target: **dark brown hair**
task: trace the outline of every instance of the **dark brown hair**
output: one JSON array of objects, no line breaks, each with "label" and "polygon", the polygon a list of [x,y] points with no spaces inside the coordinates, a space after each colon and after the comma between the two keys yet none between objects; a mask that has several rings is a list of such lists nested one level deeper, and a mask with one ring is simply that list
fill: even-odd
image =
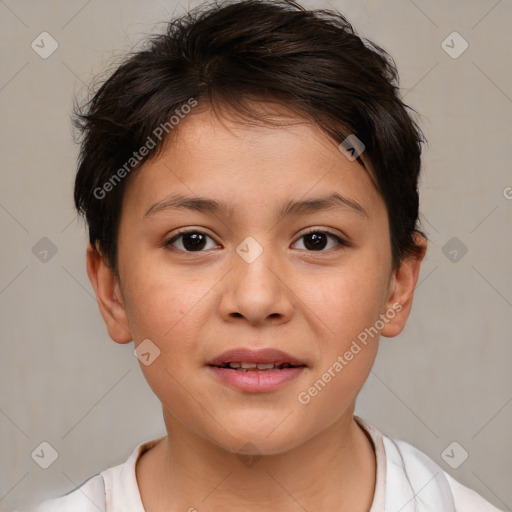
[{"label": "dark brown hair", "polygon": [[368,172],[386,204],[389,218],[393,262],[395,269],[403,258],[420,251],[414,240],[418,219],[418,183],[423,134],[411,116],[412,110],[400,100],[398,89],[398,74],[392,58],[379,46],[357,35],[348,21],[339,13],[326,10],[307,10],[292,0],[260,0],[228,1],[203,4],[180,18],[170,21],[164,34],[150,36],[143,48],[131,54],[101,86],[83,108],[76,107],[74,122],[82,137],[74,195],[76,209],[87,219],[90,243],[100,250],[111,270],[117,274],[117,238],[124,190],[130,178],[148,158],[154,158],[173,134],[174,121],[195,104],[214,109],[228,107],[245,119],[273,123],[254,107],[258,101],[274,101],[294,111],[298,116],[314,122],[338,144],[352,134],[365,144],[365,150],[358,160]]}]

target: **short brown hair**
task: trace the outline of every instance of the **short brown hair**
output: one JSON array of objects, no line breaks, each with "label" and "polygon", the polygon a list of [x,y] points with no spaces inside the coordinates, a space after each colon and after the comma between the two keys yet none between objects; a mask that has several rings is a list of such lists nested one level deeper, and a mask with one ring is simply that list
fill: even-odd
[{"label": "short brown hair", "polygon": [[[417,188],[420,169],[421,143],[425,141],[422,132],[410,115],[413,110],[402,102],[398,93],[398,74],[392,58],[379,46],[357,35],[349,22],[339,13],[326,10],[306,10],[293,0],[228,0],[199,6],[182,17],[169,22],[165,33],[151,36],[144,48],[130,55],[101,86],[84,108],[76,108],[74,119],[82,138],[74,195],[76,209],[87,219],[90,243],[96,248],[96,241],[111,270],[117,273],[117,239],[124,188],[133,173],[120,171],[137,170],[149,158],[157,154],[172,135],[170,128],[158,141],[154,131],[163,126],[169,128],[169,119],[192,99],[210,108],[228,106],[247,119],[261,119],[261,113],[250,106],[256,101],[276,101],[315,123],[339,144],[352,134],[365,144],[364,156],[357,159],[370,174],[387,207],[389,218],[393,262],[395,269],[404,257],[420,250],[413,239],[417,230],[419,201]],[[150,137],[156,147],[148,154],[134,159],[134,152],[148,143]]]}]

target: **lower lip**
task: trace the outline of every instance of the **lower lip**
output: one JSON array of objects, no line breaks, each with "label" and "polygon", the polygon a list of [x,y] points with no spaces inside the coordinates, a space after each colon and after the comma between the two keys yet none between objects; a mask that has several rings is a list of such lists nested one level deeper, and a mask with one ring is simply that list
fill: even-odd
[{"label": "lower lip", "polygon": [[231,387],[242,391],[255,393],[260,392],[266,392],[274,390],[285,383],[298,377],[306,367],[304,366],[300,367],[286,368],[279,370],[240,371],[231,369],[207,366],[222,382]]}]

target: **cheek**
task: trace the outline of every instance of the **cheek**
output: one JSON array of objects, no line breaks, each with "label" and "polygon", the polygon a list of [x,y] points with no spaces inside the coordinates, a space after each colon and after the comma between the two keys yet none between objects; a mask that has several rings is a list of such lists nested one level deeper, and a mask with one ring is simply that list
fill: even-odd
[{"label": "cheek", "polygon": [[212,287],[215,282],[209,283],[208,279],[200,279],[194,278],[192,270],[174,269],[169,265],[153,264],[147,261],[139,265],[134,257],[127,274],[131,276],[127,284],[128,288],[126,308],[131,330],[136,343],[144,339],[149,338],[157,344],[162,352],[167,351],[170,347],[174,350],[180,350],[180,346],[175,346],[174,340],[180,339],[180,345],[192,349],[194,342],[193,326],[201,325],[202,317],[201,301]]},{"label": "cheek", "polygon": [[[129,297],[127,312],[136,347],[142,340],[149,339],[158,347],[159,355],[150,365],[139,364],[148,384],[164,406],[170,410],[180,411],[180,416],[193,418],[201,413],[201,409],[195,407],[196,401],[191,405],[188,391],[190,372],[196,362],[201,366],[202,362],[198,356],[201,352],[201,347],[207,340],[201,338],[201,326],[205,324],[210,314],[205,306],[208,294],[216,280],[209,283],[205,276],[200,280],[191,277],[192,272],[172,270],[170,266],[151,265],[147,264],[132,268]],[[194,396],[198,402],[202,402],[200,386],[194,386]]]},{"label": "cheek", "polygon": [[303,280],[305,301],[309,307],[322,322],[327,338],[338,337],[340,350],[361,332],[373,325],[378,318],[385,303],[387,284],[386,276],[381,272],[375,270],[378,266],[369,261],[365,265],[361,257],[356,264],[348,264],[339,269],[317,276],[313,278],[309,277]]}]

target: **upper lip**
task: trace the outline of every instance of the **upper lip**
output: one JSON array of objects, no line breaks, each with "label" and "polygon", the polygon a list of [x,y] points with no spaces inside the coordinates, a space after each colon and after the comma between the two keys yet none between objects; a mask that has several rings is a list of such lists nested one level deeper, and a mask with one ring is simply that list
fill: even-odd
[{"label": "upper lip", "polygon": [[226,351],[207,362],[207,365],[214,366],[218,366],[233,362],[264,363],[273,363],[280,364],[289,363],[290,365],[301,366],[307,366],[304,362],[295,357],[280,350],[272,348],[251,349],[241,347],[243,348],[237,348]]}]

